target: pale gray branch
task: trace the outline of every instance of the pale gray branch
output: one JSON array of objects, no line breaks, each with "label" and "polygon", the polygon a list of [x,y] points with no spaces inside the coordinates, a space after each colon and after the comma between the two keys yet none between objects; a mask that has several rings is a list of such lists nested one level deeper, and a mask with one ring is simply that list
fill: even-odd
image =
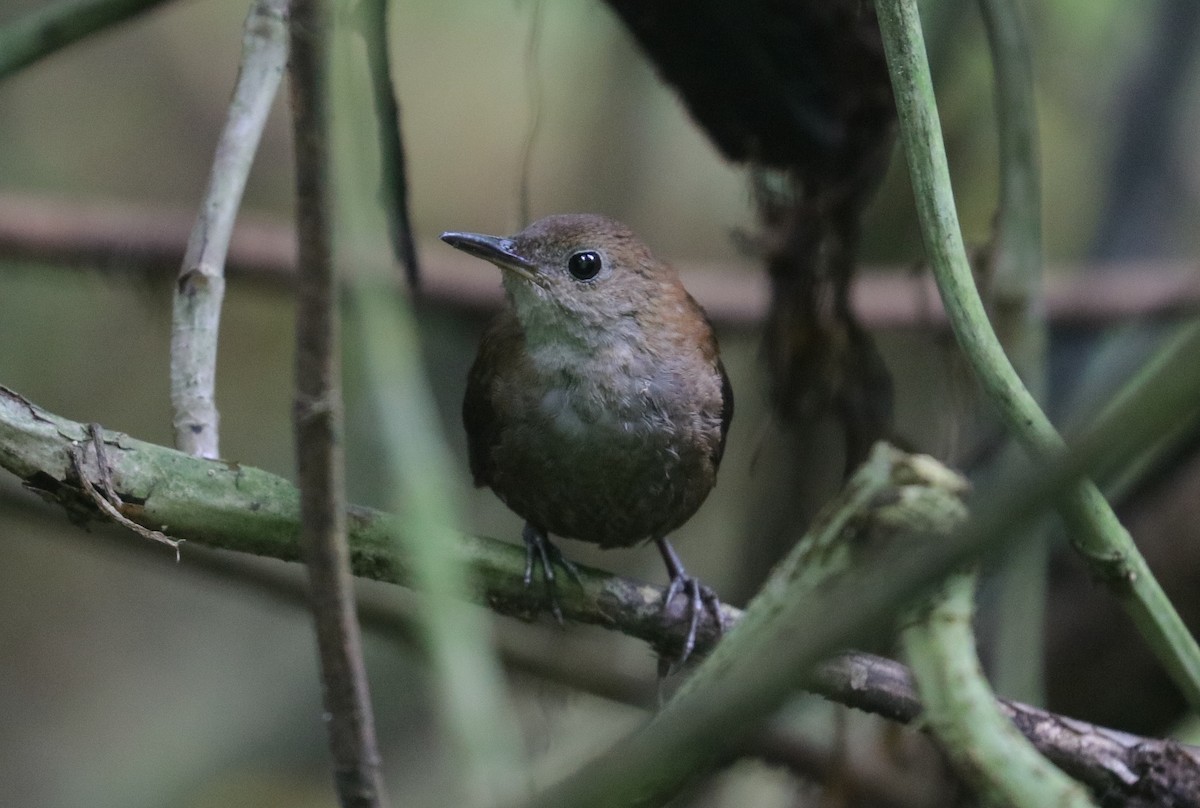
[{"label": "pale gray branch", "polygon": [[244,27],[242,62],[227,119],[218,143],[207,190],[190,237],[175,288],[171,349],[171,394],[176,447],[195,456],[218,458],[218,413],[215,400],[217,351],[220,317],[225,285],[225,263],[235,221],[252,162],[287,62],[287,0],[255,0]]}]

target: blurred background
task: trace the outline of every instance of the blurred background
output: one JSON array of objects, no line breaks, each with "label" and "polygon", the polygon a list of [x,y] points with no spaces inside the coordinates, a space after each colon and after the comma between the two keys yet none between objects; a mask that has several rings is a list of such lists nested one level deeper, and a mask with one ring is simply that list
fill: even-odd
[{"label": "blurred background", "polygon": [[[815,428],[793,458],[778,457],[754,318],[719,316],[741,298],[762,300],[762,270],[744,245],[758,228],[748,172],[722,159],[607,6],[593,0],[557,3],[403,0],[391,7],[392,54],[408,162],[412,215],[421,254],[431,265],[452,260],[435,237],[446,228],[506,234],[520,227],[519,187],[526,148],[531,214],[596,210],[626,221],[660,255],[701,276],[731,279],[712,306],[738,401],[719,486],[675,543],[689,569],[739,605],[841,479],[840,442],[832,428]],[[315,806],[332,804],[311,619],[301,605],[152,546],[98,526],[85,533],[7,478],[0,492],[0,804],[35,806]],[[1044,185],[1045,249],[1051,279],[1076,289],[1117,273],[1194,272],[1200,233],[1200,154],[1193,135],[1200,127],[1200,7],[1191,0],[1065,0],[1025,6],[1033,44]],[[5,205],[192,216],[201,196],[237,69],[247,3],[236,0],[178,0],[44,60],[0,84],[0,190]],[[0,261],[0,382],[54,413],[170,445],[168,382],[171,273],[126,272],[119,259],[99,266]],[[1118,609],[1067,554],[1055,554],[1046,638],[1046,689],[1051,709],[1138,732],[1165,733],[1184,718],[1181,701]],[[223,456],[291,477],[292,304],[281,286],[234,280],[226,294],[218,385]],[[998,190],[988,53],[975,4],[930,0],[922,9],[964,235],[976,246],[989,239]],[[895,384],[896,434],[912,447],[963,463],[995,432],[936,317],[872,329]],[[391,631],[369,631],[368,658],[394,804],[439,805],[439,784],[454,776],[434,734],[421,656]],[[1193,442],[1122,493],[1121,514],[1192,626],[1200,612],[1200,470]],[[361,41],[349,31],[338,40],[341,250],[351,270],[381,280],[388,269]],[[1170,316],[1111,317],[1070,311],[1069,296],[1052,321],[1050,408],[1065,423],[1081,402],[1096,402],[1137,368]],[[442,302],[421,311],[423,346],[472,531],[517,542],[521,523],[488,492],[470,490],[458,408],[487,308]],[[539,782],[549,782],[637,724],[643,711],[514,671],[512,681]],[[497,637],[534,653],[602,659],[653,692],[654,661],[644,645],[597,631],[521,626],[496,618]],[[904,166],[895,159],[864,221],[862,259],[868,267],[915,268],[922,255]],[[742,762],[689,796],[686,805],[818,805],[820,788],[765,764]],[[246,193],[245,215],[254,221],[286,224],[291,213],[292,167],[284,93],[271,119]],[[380,505],[377,449],[359,356],[345,359],[350,499]],[[664,583],[654,548],[605,553],[566,541],[570,558]],[[801,718],[819,746],[828,746],[841,713],[815,701]],[[781,496],[800,500],[792,523],[764,544],[763,525]],[[802,494],[782,487],[781,462],[804,468]],[[37,0],[5,0],[0,25],[39,6]],[[499,285],[497,272],[486,265],[453,264]],[[389,587],[367,587],[374,598],[404,600]],[[295,576],[283,563],[267,562],[268,572]]]}]

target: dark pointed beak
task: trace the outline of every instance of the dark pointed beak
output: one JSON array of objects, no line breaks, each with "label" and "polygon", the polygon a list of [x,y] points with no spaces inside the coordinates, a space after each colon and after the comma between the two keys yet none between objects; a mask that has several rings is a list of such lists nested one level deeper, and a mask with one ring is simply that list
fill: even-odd
[{"label": "dark pointed beak", "polygon": [[510,271],[528,281],[538,282],[536,265],[514,251],[514,245],[512,239],[473,233],[451,231],[442,233],[441,239],[448,244],[470,255],[483,259],[505,270]]}]

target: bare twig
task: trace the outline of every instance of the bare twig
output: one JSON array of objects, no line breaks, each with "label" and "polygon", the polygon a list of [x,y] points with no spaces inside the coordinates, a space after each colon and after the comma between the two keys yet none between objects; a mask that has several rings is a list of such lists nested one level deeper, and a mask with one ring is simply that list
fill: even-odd
[{"label": "bare twig", "polygon": [[[175,551],[178,562],[182,540],[173,539],[161,531],[148,528],[128,518],[118,509],[125,505],[114,491],[111,481],[111,472],[102,450],[103,442],[102,434],[98,425],[93,424],[88,426],[91,437],[86,444],[70,443],[66,449],[71,462],[71,470],[85,492],[96,506],[114,522],[144,538],[167,545]],[[99,481],[99,490],[89,477],[86,467],[86,445],[94,445],[97,456],[97,477]]]},{"label": "bare twig", "polygon": [[328,73],[331,12],[329,0],[295,0],[290,23],[292,101],[296,165],[298,257],[296,387],[294,417],[300,496],[300,545],[309,573],[337,793],[343,808],[376,808],[384,804],[383,782],[358,625],[354,609],[346,519],[336,280],[333,265],[329,133],[330,94]]},{"label": "bare twig", "polygon": [[244,27],[242,61],[228,117],[217,146],[208,186],[176,281],[171,346],[171,394],[176,447],[191,454],[211,458],[219,457],[218,416],[215,399],[217,351],[220,316],[225,286],[224,267],[235,220],[251,166],[287,61],[287,0],[255,0]]},{"label": "bare twig", "polygon": [[[115,202],[83,203],[0,193],[0,259],[101,267],[151,277],[177,274],[193,214],[131,208]],[[1046,310],[1051,324],[1100,327],[1137,317],[1170,317],[1200,311],[1200,273],[1195,262],[1126,262],[1110,266],[1059,266],[1047,275]],[[866,267],[851,294],[859,320],[873,329],[943,329],[948,326],[932,283],[905,267]],[[750,262],[676,262],[687,284],[718,325],[746,328],[759,326],[766,308],[767,292],[765,283]],[[233,234],[226,265],[229,276],[286,290],[294,287],[295,237],[292,228],[267,219],[242,216]],[[431,258],[422,261],[422,296],[429,302],[471,310],[494,310],[503,297],[498,283],[453,250],[430,247]],[[388,257],[380,255],[374,261],[380,267],[388,265]]]},{"label": "bare twig", "polygon": [[[1014,701],[998,699],[998,708],[1041,753],[1065,772],[1087,784],[1093,793],[1119,805],[1140,806],[1174,805],[1192,808],[1200,807],[1200,748],[1183,745],[1173,741],[1142,737],[1082,722]],[[812,684],[814,690],[835,701],[903,723],[914,723],[922,718],[923,710],[907,668],[894,661],[865,654],[846,654],[821,666]]]}]

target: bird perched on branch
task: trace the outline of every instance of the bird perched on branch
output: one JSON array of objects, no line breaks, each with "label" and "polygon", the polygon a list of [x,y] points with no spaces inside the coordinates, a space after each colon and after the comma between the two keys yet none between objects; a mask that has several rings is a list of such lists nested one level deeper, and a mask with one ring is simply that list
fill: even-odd
[{"label": "bird perched on branch", "polygon": [[469,376],[463,410],[471,468],[476,486],[488,486],[525,521],[526,586],[531,582],[535,564],[540,566],[554,614],[562,619],[555,591],[555,563],[577,575],[547,534],[596,543],[604,548],[628,547],[650,538],[657,544],[671,578],[663,609],[680,593],[686,596],[688,628],[680,659],[692,652],[701,611],[708,607],[720,625],[719,601],[711,590],[688,575],[666,537],[694,514],[714,486],[733,409],[732,392],[709,320],[670,266],[658,260],[626,226],[599,215],[572,214],[546,217],[510,238],[449,231],[441,236],[446,243],[500,267],[508,304],[487,330]]}]

